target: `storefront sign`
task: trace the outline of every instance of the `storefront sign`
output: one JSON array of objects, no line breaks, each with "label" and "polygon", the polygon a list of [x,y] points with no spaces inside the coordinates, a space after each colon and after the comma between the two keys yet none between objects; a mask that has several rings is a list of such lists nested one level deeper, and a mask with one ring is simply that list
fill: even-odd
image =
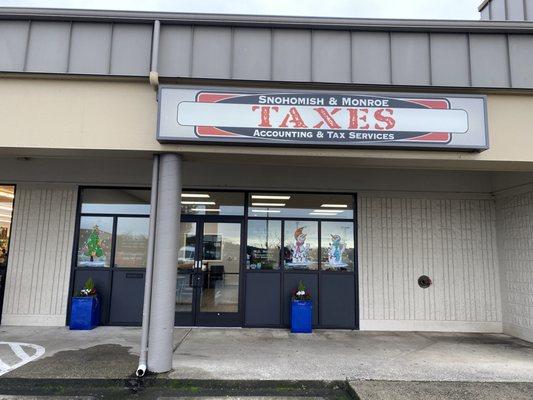
[{"label": "storefront sign", "polygon": [[351,93],[269,90],[207,89],[203,90],[172,86],[161,86],[159,94],[159,113],[157,139],[162,142],[231,143],[250,143],[259,145],[338,146],[364,146],[483,150],[488,148],[487,138],[485,96],[405,95],[370,93]]}]

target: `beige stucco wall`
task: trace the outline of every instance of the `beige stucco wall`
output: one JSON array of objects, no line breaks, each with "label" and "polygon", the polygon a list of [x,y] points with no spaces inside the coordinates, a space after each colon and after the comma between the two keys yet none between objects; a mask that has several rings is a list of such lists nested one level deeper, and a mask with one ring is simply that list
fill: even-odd
[{"label": "beige stucco wall", "polygon": [[308,164],[316,161],[317,156],[334,165],[363,165],[495,170],[533,170],[533,136],[523,122],[533,108],[533,96],[521,95],[489,95],[488,106],[490,141],[490,149],[481,153],[426,151],[339,149],[311,149],[235,146],[161,145],[155,139],[157,106],[156,94],[146,81],[86,80],[0,77],[0,154],[23,155],[69,153],[74,149],[83,151],[92,150],[100,152],[107,150],[152,152],[157,151],[179,151],[192,158],[208,157],[213,160],[231,157],[233,161],[254,158],[256,154],[271,155],[270,162],[276,162],[276,156],[297,163]]}]

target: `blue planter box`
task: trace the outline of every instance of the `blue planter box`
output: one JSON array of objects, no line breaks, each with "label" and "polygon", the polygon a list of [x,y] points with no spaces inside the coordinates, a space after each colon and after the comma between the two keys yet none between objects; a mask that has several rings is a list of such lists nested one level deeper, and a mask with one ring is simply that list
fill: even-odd
[{"label": "blue planter box", "polygon": [[296,333],[312,333],[312,301],[298,300],[292,300],[291,307],[291,332]]},{"label": "blue planter box", "polygon": [[99,325],[100,319],[100,302],[97,296],[92,296],[90,297],[72,297],[72,303],[70,321],[69,326],[71,330],[90,330]]}]

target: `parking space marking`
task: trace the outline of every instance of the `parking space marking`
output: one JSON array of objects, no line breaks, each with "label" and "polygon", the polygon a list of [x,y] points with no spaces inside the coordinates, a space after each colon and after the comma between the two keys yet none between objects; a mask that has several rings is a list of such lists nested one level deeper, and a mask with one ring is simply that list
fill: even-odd
[{"label": "parking space marking", "polygon": [[[20,361],[16,362],[13,364],[8,364],[0,358],[0,376],[1,376],[28,363],[37,359],[42,356],[45,352],[44,347],[38,345],[26,343],[10,342],[0,342],[0,346],[3,345],[8,346],[11,351]],[[25,348],[33,349],[36,352],[32,355],[30,355],[23,349]],[[2,356],[2,352],[0,352],[0,357]]]}]

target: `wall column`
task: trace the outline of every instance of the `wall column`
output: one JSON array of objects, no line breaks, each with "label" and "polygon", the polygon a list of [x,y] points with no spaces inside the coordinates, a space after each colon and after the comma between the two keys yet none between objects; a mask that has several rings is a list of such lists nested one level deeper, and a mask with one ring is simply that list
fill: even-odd
[{"label": "wall column", "polygon": [[175,315],[175,290],[177,278],[177,259],[179,226],[181,210],[180,202],[181,194],[181,157],[176,154],[162,154],[160,158],[157,209],[154,251],[154,263],[149,335],[148,344],[148,370],[158,373],[169,371],[172,367],[174,319]]}]

